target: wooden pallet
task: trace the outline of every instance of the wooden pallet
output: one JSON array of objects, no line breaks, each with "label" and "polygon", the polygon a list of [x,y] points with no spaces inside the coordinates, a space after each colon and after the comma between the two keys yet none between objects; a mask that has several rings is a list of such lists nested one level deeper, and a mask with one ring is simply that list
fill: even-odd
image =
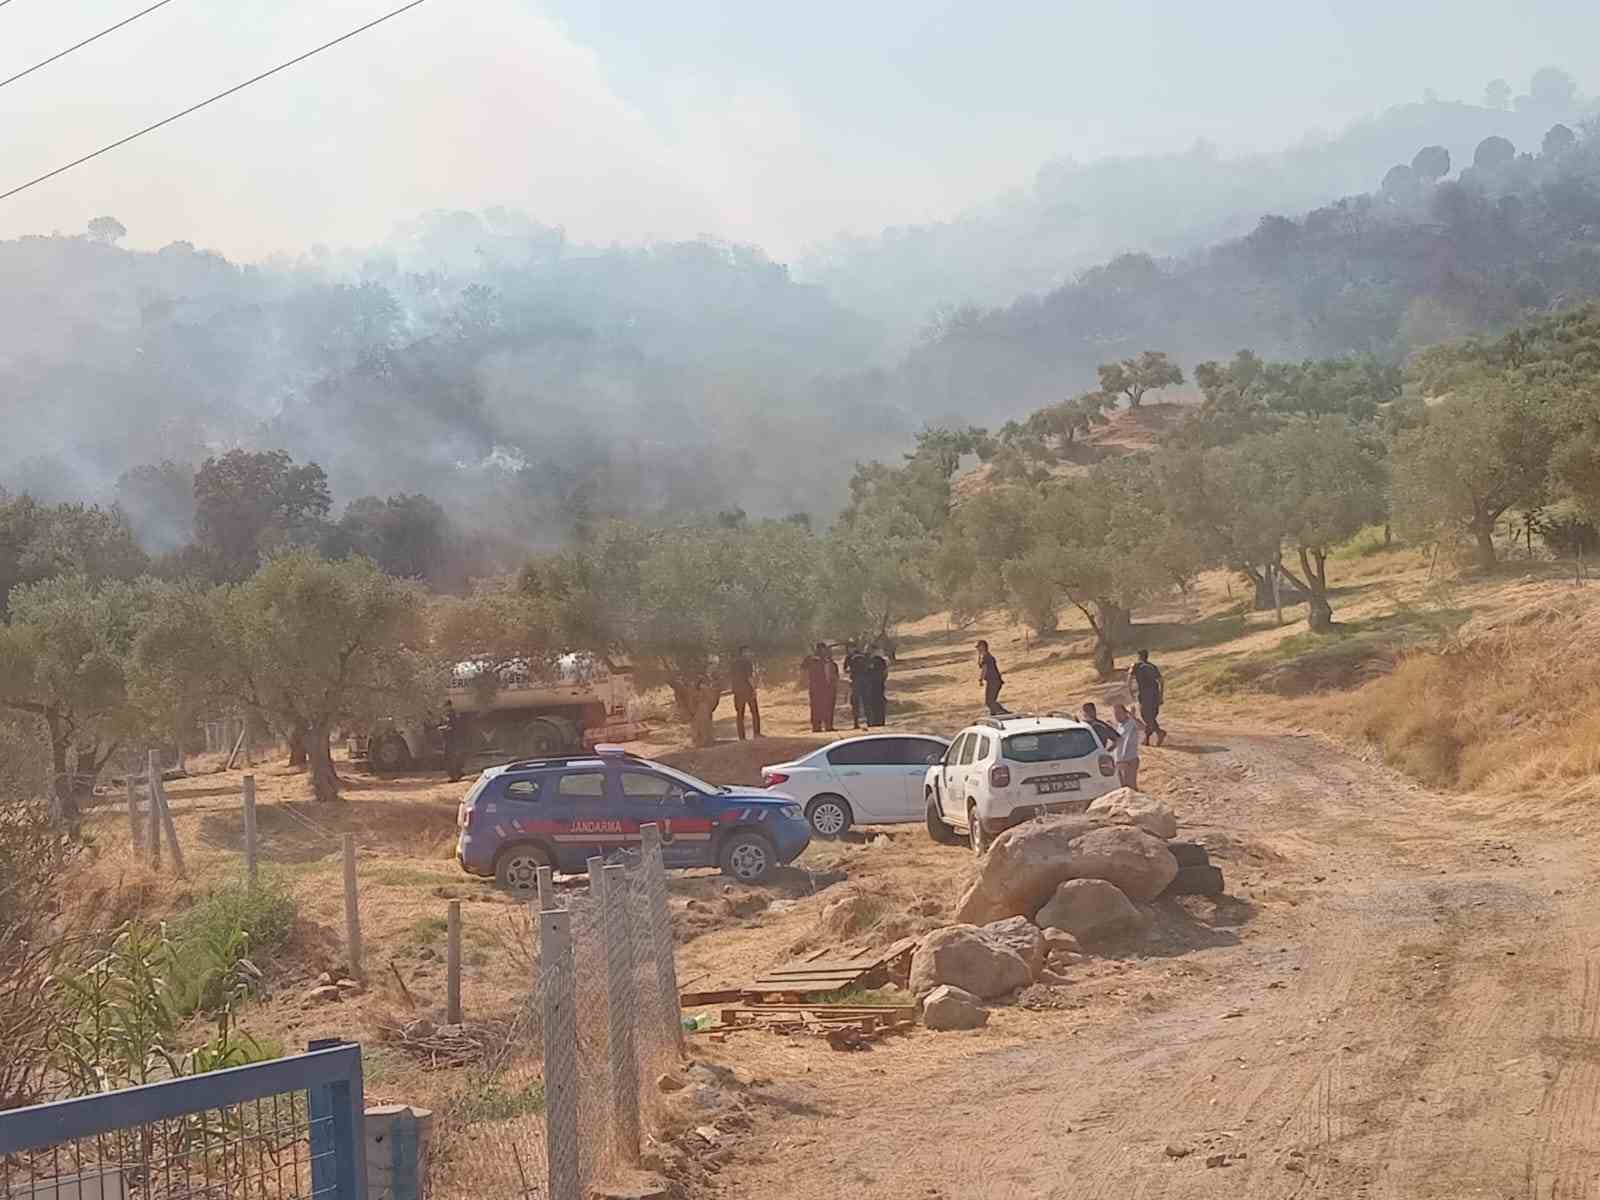
[{"label": "wooden pallet", "polygon": [[849,989],[870,989],[903,980],[918,939],[906,938],[883,951],[861,950],[850,953],[827,946],[795,961],[769,970],[741,990],[746,999],[757,1000],[764,997],[798,997],[836,992]]}]

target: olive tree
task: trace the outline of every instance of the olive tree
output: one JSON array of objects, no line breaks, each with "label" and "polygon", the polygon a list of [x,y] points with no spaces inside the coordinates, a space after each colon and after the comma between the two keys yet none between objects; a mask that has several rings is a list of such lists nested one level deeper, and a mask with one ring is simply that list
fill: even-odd
[{"label": "olive tree", "polygon": [[141,623],[150,611],[150,590],[142,585],[113,581],[95,584],[82,575],[68,575],[19,586],[10,593],[10,621],[0,628],[0,707],[38,721],[50,749],[51,769],[59,799],[71,810],[75,797],[91,789],[100,772],[138,722],[138,714],[130,703],[128,681],[130,657]]},{"label": "olive tree", "polygon": [[286,732],[304,732],[314,795],[321,802],[338,800],[339,781],[331,756],[329,738],[340,721],[419,712],[427,708],[442,685],[442,677],[428,647],[424,597],[415,585],[388,577],[366,558],[329,562],[310,549],[276,555],[240,584],[221,586],[211,593],[205,628],[196,630],[191,650],[197,661],[209,658],[216,688]]},{"label": "olive tree", "polygon": [[1340,417],[1295,421],[1278,431],[1252,440],[1243,451],[1258,462],[1271,505],[1281,523],[1285,542],[1293,547],[1299,559],[1308,596],[1308,626],[1321,633],[1332,627],[1332,614],[1326,564],[1332,548],[1385,516],[1385,465],[1378,447]]},{"label": "olive tree", "polygon": [[793,522],[763,522],[752,525],[648,529],[617,522],[598,531],[583,544],[532,561],[522,573],[521,587],[544,613],[555,641],[567,649],[626,655],[642,683],[658,682],[671,690],[679,710],[688,717],[695,745],[712,744],[714,715],[726,686],[729,657],[740,645],[748,645],[758,657],[792,653],[804,645],[816,624],[823,572],[819,543],[807,529]]}]

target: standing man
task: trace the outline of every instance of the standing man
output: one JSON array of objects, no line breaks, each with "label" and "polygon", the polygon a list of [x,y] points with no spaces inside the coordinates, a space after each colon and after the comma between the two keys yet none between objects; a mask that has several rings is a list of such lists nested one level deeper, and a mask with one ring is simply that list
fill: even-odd
[{"label": "standing man", "polygon": [[443,748],[445,768],[448,778],[453,782],[461,780],[464,772],[464,760],[462,731],[459,718],[450,700],[446,698],[443,708],[443,716],[439,729]]},{"label": "standing man", "polygon": [[1113,708],[1118,731],[1118,739],[1113,755],[1120,785],[1126,788],[1137,789],[1140,757],[1140,736],[1145,727],[1125,704],[1117,703]]},{"label": "standing man", "polygon": [[752,736],[758,740],[761,736],[761,719],[758,700],[754,682],[754,667],[749,646],[740,646],[730,666],[730,683],[735,709],[738,740],[745,740],[745,724],[747,708],[751,718]]},{"label": "standing man", "polygon": [[831,650],[825,642],[817,642],[812,653],[801,664],[808,691],[812,732],[833,731],[838,675],[838,667],[832,656]]},{"label": "standing man", "polygon": [[886,724],[886,683],[889,663],[881,653],[875,652],[868,656],[862,669],[865,675],[863,702],[867,727],[880,727]]},{"label": "standing man", "polygon": [[1164,701],[1164,678],[1159,668],[1149,661],[1149,651],[1141,648],[1137,653],[1137,661],[1130,667],[1127,678],[1129,690],[1137,699],[1145,733],[1145,745],[1154,737],[1156,746],[1164,745],[1166,733],[1159,723],[1159,713]]},{"label": "standing man", "polygon": [[1005,682],[986,640],[979,640],[976,645],[979,669],[979,679],[984,687],[984,701],[990,715],[1000,715],[1008,712],[997,699]]},{"label": "standing man", "polygon": [[867,658],[854,641],[846,644],[844,663],[844,672],[849,681],[849,697],[852,715],[852,728],[860,728],[866,713],[865,702],[866,672]]},{"label": "standing man", "polygon": [[1082,706],[1082,719],[1099,737],[1103,746],[1109,750],[1117,743],[1120,735],[1116,728],[1098,717],[1097,705],[1093,702],[1085,702]]}]

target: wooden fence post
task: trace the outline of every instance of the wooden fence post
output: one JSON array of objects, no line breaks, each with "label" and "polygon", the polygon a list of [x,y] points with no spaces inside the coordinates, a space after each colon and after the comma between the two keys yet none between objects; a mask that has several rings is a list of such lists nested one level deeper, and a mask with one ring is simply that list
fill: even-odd
[{"label": "wooden fence post", "polygon": [[126,779],[128,812],[131,844],[136,851],[142,848],[144,840],[144,828],[141,822],[138,800],[136,779],[134,772],[129,772]]},{"label": "wooden fence post", "polygon": [[447,978],[446,1023],[459,1025],[463,1020],[461,1002],[461,901],[450,900],[447,911]]},{"label": "wooden fence post", "polygon": [[158,771],[153,781],[154,792],[153,803],[159,810],[161,825],[171,853],[175,872],[179,878],[187,878],[186,865],[162,782]]},{"label": "wooden fence post", "polygon": [[247,884],[252,891],[256,888],[258,880],[258,857],[256,791],[254,775],[244,775],[243,780],[243,829]]},{"label": "wooden fence post", "polygon": [[353,977],[359,981],[365,980],[362,958],[362,945],[356,865],[356,849],[354,833],[344,833],[343,838],[343,863],[348,965]]},{"label": "wooden fence post", "polygon": [[147,751],[147,793],[149,806],[147,847],[148,853],[148,864],[152,870],[159,870],[161,862],[161,837],[162,833],[158,799],[160,770],[157,751]]}]

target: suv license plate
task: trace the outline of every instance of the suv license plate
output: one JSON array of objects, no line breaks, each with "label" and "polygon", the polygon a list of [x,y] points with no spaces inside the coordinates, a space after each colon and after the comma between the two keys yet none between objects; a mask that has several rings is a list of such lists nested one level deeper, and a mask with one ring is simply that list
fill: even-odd
[{"label": "suv license plate", "polygon": [[1045,794],[1076,791],[1080,790],[1080,781],[1076,778],[1066,778],[1037,780],[1036,785],[1038,794]]}]

